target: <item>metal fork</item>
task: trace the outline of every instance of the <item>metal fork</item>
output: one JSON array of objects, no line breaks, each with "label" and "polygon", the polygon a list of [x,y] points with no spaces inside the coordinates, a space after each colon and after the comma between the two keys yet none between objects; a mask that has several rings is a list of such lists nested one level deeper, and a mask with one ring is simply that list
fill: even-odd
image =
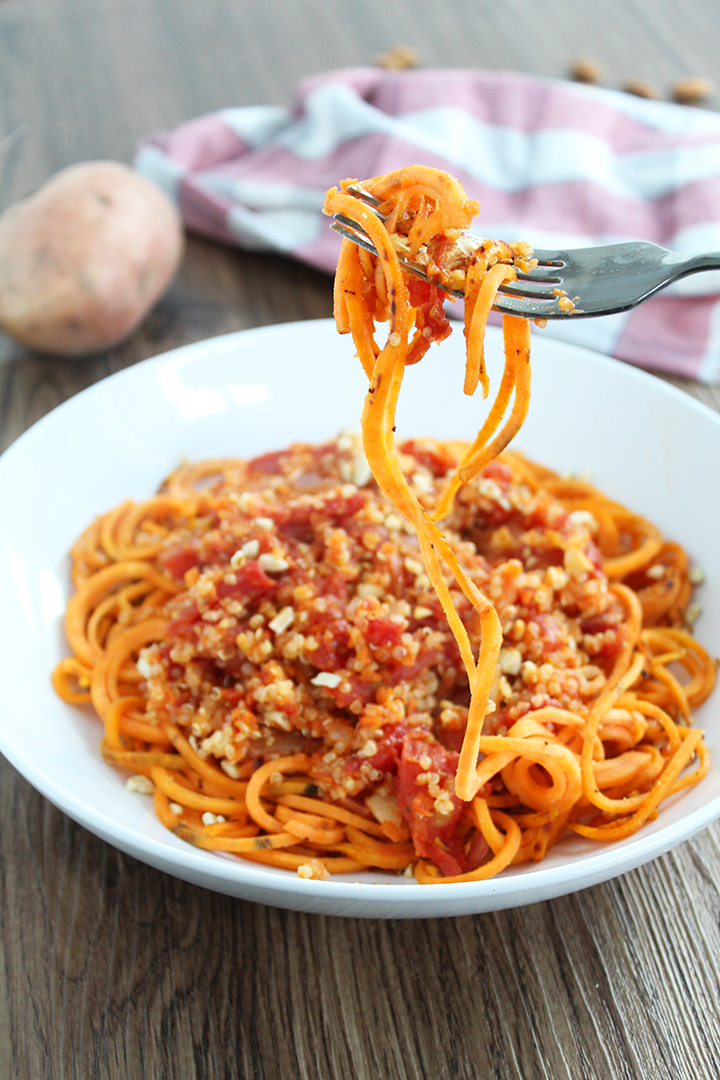
[{"label": "metal fork", "polygon": [[[552,319],[594,317],[628,310],[682,277],[705,270],[720,269],[720,253],[684,255],[648,242],[637,241],[564,251],[534,250],[533,257],[539,261],[537,267],[528,273],[517,272],[517,280],[502,285],[494,306],[495,310],[530,318]],[[331,227],[339,234],[370,251],[376,252],[371,241],[360,225],[344,215],[335,215]],[[347,187],[348,192],[367,204],[382,218],[377,209],[379,201],[358,184]],[[406,271],[425,280],[429,280],[421,265],[399,254],[401,264]],[[462,247],[472,251],[481,245],[481,240],[468,233]],[[575,302],[575,307],[568,311],[566,297]],[[454,295],[462,297],[462,291],[453,289]]]}]

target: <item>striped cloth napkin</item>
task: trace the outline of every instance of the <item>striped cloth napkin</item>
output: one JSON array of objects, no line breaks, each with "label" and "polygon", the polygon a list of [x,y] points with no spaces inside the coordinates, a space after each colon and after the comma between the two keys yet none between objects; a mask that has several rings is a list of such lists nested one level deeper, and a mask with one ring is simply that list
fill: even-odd
[{"label": "striped cloth napkin", "polygon": [[[246,249],[286,253],[331,273],[336,263],[340,241],[321,214],[324,191],[344,178],[374,176],[416,161],[446,169],[460,179],[469,195],[482,203],[475,233],[552,249],[643,238],[683,252],[720,250],[720,114],[639,98],[614,91],[516,74],[455,70],[390,71],[363,67],[322,74],[301,82],[291,109],[272,106],[229,108],[191,121],[171,132],[153,135],[140,145],[134,165],[176,198],[188,229]],[[720,380],[720,271],[691,276],[632,311],[595,319],[551,321],[544,332],[642,366],[712,382]]]}]

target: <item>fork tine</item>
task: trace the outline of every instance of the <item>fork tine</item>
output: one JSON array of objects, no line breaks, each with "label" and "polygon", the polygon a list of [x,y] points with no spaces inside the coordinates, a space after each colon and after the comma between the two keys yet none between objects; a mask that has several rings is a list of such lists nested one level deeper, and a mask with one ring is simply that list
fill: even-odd
[{"label": "fork tine", "polygon": [[517,271],[517,282],[527,282],[531,284],[549,284],[558,285],[562,280],[558,272],[559,268],[555,268],[551,266],[541,265],[536,268],[527,272]]},{"label": "fork tine", "polygon": [[[330,226],[333,231],[373,254],[377,255],[376,249],[369,238],[359,226],[342,215],[334,215]],[[400,266],[408,273],[424,281],[431,281],[421,267],[405,258],[401,253],[397,253]],[[458,298],[463,298],[463,292],[456,290],[452,290],[452,294]]]},{"label": "fork tine", "polygon": [[361,224],[343,214],[337,213],[333,215],[333,223],[337,223],[341,225],[346,229],[358,235],[363,237],[369,241],[368,234]]},{"label": "fork tine", "polygon": [[[364,189],[361,184],[355,183],[348,186],[344,191],[375,209],[380,205],[380,200]],[[384,216],[378,213],[378,216],[382,218]]]},{"label": "fork tine", "polygon": [[545,299],[531,298],[518,295],[511,295],[503,291],[496,294],[493,309],[502,313],[516,315],[530,319],[537,318],[541,319],[556,316],[560,313],[558,307],[558,296],[549,296]]},{"label": "fork tine", "polygon": [[548,281],[538,280],[527,277],[521,280],[504,282],[500,287],[500,291],[507,294],[522,297],[542,299],[552,298],[557,287],[559,279]]},{"label": "fork tine", "polygon": [[[563,283],[561,277],[557,276],[557,269],[564,264],[557,259],[565,253],[541,252],[537,255],[548,260],[527,273],[518,273],[517,280],[503,284],[493,306],[498,311],[534,318],[552,317],[560,314],[558,307],[558,297],[553,291]],[[377,253],[372,241],[361,225],[346,215],[334,214],[330,227],[340,235],[373,254]],[[407,259],[398,251],[399,262],[405,271],[425,281],[430,280],[418,264]],[[358,185],[350,185],[346,190],[360,198],[382,218],[374,205],[378,201]],[[460,289],[452,293],[460,299],[464,294]]]},{"label": "fork tine", "polygon": [[370,238],[356,225],[346,218],[336,215],[330,225],[331,229],[340,235],[373,254],[378,254]]},{"label": "fork tine", "polygon": [[568,252],[533,248],[533,258],[538,260],[539,265],[551,267],[561,267],[568,262]]}]

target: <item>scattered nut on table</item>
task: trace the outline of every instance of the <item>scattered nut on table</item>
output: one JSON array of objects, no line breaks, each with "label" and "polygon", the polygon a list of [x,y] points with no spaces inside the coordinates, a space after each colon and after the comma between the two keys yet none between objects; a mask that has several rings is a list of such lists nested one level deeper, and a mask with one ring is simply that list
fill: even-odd
[{"label": "scattered nut on table", "polygon": [[398,44],[388,49],[375,58],[375,66],[383,67],[394,70],[400,70],[412,68],[418,66],[420,58],[416,51],[409,46]]},{"label": "scattered nut on table", "polygon": [[580,58],[573,63],[570,70],[570,75],[573,80],[583,83],[592,84],[598,83],[602,79],[603,71],[599,64],[592,60],[587,58]]},{"label": "scattered nut on table", "polygon": [[703,102],[713,94],[715,89],[714,84],[708,79],[700,76],[684,78],[678,81],[672,86],[672,95],[674,100],[679,103],[692,105]]},{"label": "scattered nut on table", "polygon": [[644,80],[638,79],[633,79],[626,82],[622,89],[627,93],[646,99],[659,99],[661,95],[656,87],[652,84]]}]

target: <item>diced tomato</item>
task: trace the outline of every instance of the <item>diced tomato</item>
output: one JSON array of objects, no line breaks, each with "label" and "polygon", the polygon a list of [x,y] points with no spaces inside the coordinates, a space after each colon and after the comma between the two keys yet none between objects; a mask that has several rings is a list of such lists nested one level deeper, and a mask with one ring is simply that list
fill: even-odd
[{"label": "diced tomato", "polygon": [[188,544],[178,547],[171,548],[160,554],[159,559],[168,572],[178,579],[182,579],[188,570],[200,564],[200,554],[196,544]]},{"label": "diced tomato", "polygon": [[312,543],[314,536],[312,526],[308,520],[289,520],[278,524],[278,534],[280,538],[286,542],[297,543],[303,542],[308,544]]},{"label": "diced tomato", "polygon": [[232,537],[223,536],[219,531],[213,531],[206,536],[203,540],[201,555],[201,561],[205,566],[215,563],[222,563],[229,559],[237,548],[237,544]]},{"label": "diced tomato", "polygon": [[622,625],[622,612],[610,607],[606,612],[585,619],[580,622],[580,626],[583,633],[592,636],[606,633],[615,629],[616,633],[603,642],[596,655],[608,657],[616,655],[621,648],[627,636],[627,628]]},{"label": "diced tomato", "polygon": [[376,740],[378,748],[376,752],[369,760],[372,767],[380,771],[393,774],[397,772],[402,753],[403,741],[409,730],[409,725],[405,723],[388,724],[384,729],[382,736]]},{"label": "diced tomato", "polygon": [[[416,734],[409,734],[404,737],[398,771],[398,801],[401,812],[410,826],[414,846],[417,852],[437,865],[445,877],[465,873],[465,858],[461,839],[454,834],[463,811],[463,804],[454,794],[450,796],[454,808],[449,815],[439,816],[435,809],[435,800],[429,793],[427,784],[418,784],[417,779],[421,774],[431,772],[439,774],[440,779],[456,777],[458,754],[446,750],[433,740],[426,740]],[[430,767],[421,765],[421,761],[430,758]]]},{"label": "diced tomato", "polygon": [[551,528],[555,530],[561,530],[566,527],[569,515],[569,511],[555,503],[544,502],[539,500],[534,509],[528,516],[527,525],[543,529]]},{"label": "diced tomato", "polygon": [[[347,603],[348,595],[348,575],[338,571],[315,579],[313,583],[318,595],[328,599],[338,601],[343,607]],[[336,616],[340,617],[344,612],[338,611]]]},{"label": "diced tomato", "polygon": [[216,588],[217,595],[220,599],[229,598],[254,601],[263,595],[268,594],[276,590],[278,586],[278,582],[269,577],[262,569],[256,560],[250,560],[234,571],[236,583],[231,585],[224,580],[219,582]]},{"label": "diced tomato", "polygon": [[190,639],[193,635],[195,625],[200,618],[200,612],[194,599],[178,617],[168,622],[164,635],[167,640],[172,640],[179,639],[186,640]]},{"label": "diced tomato", "polygon": [[409,350],[406,363],[413,364],[420,360],[433,342],[444,340],[451,332],[451,327],[443,308],[444,293],[435,285],[410,277],[408,281],[411,305],[416,308],[415,325],[417,330],[422,331],[426,329],[430,332],[426,335],[420,333]]},{"label": "diced tomato", "polygon": [[503,483],[511,484],[512,476],[511,471],[507,465],[497,460],[490,463],[483,471],[483,476],[494,479]]},{"label": "diced tomato", "polygon": [[465,872],[469,872],[478,868],[485,860],[489,852],[489,846],[481,832],[476,831],[471,839],[467,853],[465,857]]},{"label": "diced tomato", "polygon": [[431,302],[432,298],[432,291],[433,287],[431,283],[415,277],[408,277],[407,282],[410,301],[413,307],[418,308]]},{"label": "diced tomato", "polygon": [[465,728],[448,728],[436,723],[434,729],[434,733],[439,742],[448,750],[459,753],[461,749],[465,733]]},{"label": "diced tomato", "polygon": [[344,620],[339,620],[336,624],[327,626],[324,630],[315,630],[314,635],[317,642],[317,648],[312,651],[312,662],[317,665],[319,670],[334,672],[341,668],[345,668],[350,654],[349,635],[350,625]]},{"label": "diced tomato", "polygon": [[551,653],[564,646],[565,642],[565,633],[563,627],[554,615],[547,613],[540,613],[534,616],[534,620],[538,626],[540,630],[538,637],[542,642],[545,653]]},{"label": "diced tomato", "polygon": [[590,541],[587,546],[585,553],[597,570],[601,570],[603,563],[603,556],[598,546],[592,541]]},{"label": "diced tomato", "polygon": [[401,644],[403,631],[401,626],[387,618],[368,618],[364,635],[369,644],[376,649],[386,649],[391,650]]},{"label": "diced tomato", "polygon": [[[593,635],[605,632],[611,626],[611,622],[608,617],[610,613],[606,611],[601,613],[592,615],[580,621],[580,627],[583,633]],[[617,624],[616,620],[612,620],[613,629]]]},{"label": "diced tomato", "polygon": [[361,491],[357,491],[350,495],[334,494],[325,498],[323,502],[323,513],[340,523],[346,518],[350,518],[363,508],[367,501],[367,495]]},{"label": "diced tomato", "polygon": [[247,469],[250,474],[275,475],[281,472],[280,465],[283,460],[289,456],[289,450],[273,452],[254,458],[248,462]]},{"label": "diced tomato", "polygon": [[413,456],[418,463],[428,468],[436,478],[442,478],[456,464],[455,456],[445,444],[432,441],[415,439],[404,442],[399,448],[402,453]]}]

